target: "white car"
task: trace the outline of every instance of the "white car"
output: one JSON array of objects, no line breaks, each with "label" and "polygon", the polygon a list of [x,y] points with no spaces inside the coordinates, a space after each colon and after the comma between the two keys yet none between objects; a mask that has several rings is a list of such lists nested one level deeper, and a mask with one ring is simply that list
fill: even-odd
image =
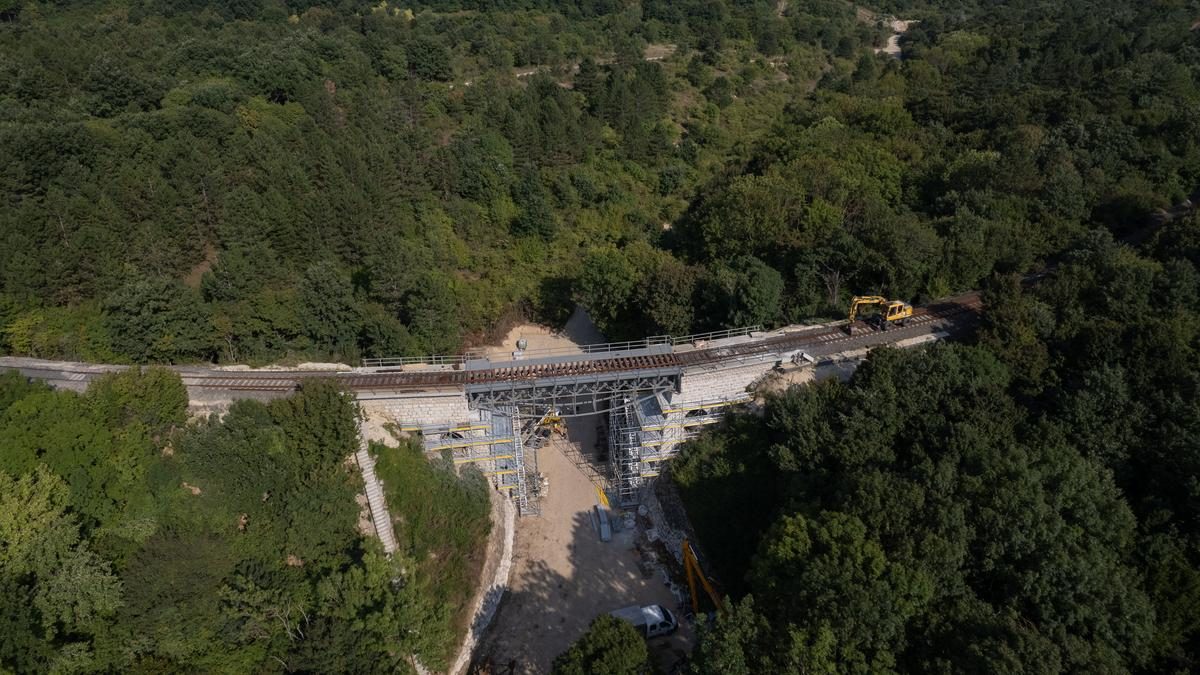
[{"label": "white car", "polygon": [[678,627],[678,622],[671,612],[660,605],[650,605],[646,606],[631,606],[610,612],[611,616],[629,622],[647,638],[652,638],[672,634]]}]

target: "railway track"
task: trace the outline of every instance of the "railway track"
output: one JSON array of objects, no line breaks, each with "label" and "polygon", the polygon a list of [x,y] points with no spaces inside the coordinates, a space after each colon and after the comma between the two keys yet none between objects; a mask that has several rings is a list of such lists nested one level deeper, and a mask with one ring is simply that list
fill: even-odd
[{"label": "railway track", "polygon": [[[939,321],[957,321],[969,324],[983,307],[979,293],[972,292],[916,308],[904,327],[894,327],[885,332],[847,333],[842,325],[831,326],[817,330],[771,337],[744,344],[676,354],[680,365],[694,366],[759,355],[783,353],[799,350],[824,352],[835,351],[844,346],[862,342],[866,346],[898,341],[924,331],[932,323]],[[865,327],[864,322],[856,322],[855,327],[861,329]]]},{"label": "railway track", "polygon": [[[933,324],[946,324],[945,329],[971,324],[981,308],[980,293],[972,292],[916,308],[905,327],[894,327],[888,331],[847,334],[840,325],[764,337],[738,344],[710,347],[699,346],[691,350],[639,355],[624,354],[606,358],[582,358],[545,363],[505,364],[493,368],[428,370],[419,371],[385,370],[374,372],[291,371],[281,372],[210,371],[189,367],[177,369],[187,387],[242,392],[290,392],[301,386],[304,380],[319,377],[334,377],[351,391],[417,390],[501,383],[516,384],[540,380],[716,365],[731,361],[757,359],[803,350],[817,357],[857,346],[871,346],[899,341],[911,336],[931,332]],[[0,359],[0,367],[17,367],[30,376],[59,383],[83,383],[101,373],[124,368],[120,366],[93,366],[78,364],[48,364],[21,365],[19,359]]]}]

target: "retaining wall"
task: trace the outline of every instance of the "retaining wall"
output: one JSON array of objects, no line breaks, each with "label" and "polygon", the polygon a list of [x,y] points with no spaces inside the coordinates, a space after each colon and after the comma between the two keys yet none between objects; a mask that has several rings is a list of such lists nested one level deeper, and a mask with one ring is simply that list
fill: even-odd
[{"label": "retaining wall", "polygon": [[461,389],[448,389],[439,391],[430,391],[413,394],[378,395],[368,394],[360,394],[358,398],[360,405],[377,410],[381,410],[390,418],[402,424],[426,427],[431,426],[452,426],[472,420],[473,414],[469,407],[465,391]]},{"label": "retaining wall", "polygon": [[775,360],[768,360],[737,366],[704,369],[700,368],[685,370],[681,379],[680,392],[670,398],[673,406],[702,401],[725,400],[736,397],[744,393],[751,384],[771,371],[775,364]]}]

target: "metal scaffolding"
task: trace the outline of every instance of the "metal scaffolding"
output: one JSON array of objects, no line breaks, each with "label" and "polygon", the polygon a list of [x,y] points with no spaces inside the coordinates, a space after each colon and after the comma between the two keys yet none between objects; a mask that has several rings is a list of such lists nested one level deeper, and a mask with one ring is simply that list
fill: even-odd
[{"label": "metal scaffolding", "polygon": [[609,413],[609,432],[608,436],[610,468],[613,476],[612,487],[616,494],[616,500],[622,507],[638,503],[637,494],[645,479],[641,466],[642,432],[637,423],[634,410],[636,404],[635,400],[625,399],[622,405],[612,408]]},{"label": "metal scaffolding", "polygon": [[703,427],[720,422],[728,407],[751,400],[746,392],[733,397],[673,404],[671,392],[655,394],[638,399],[628,398],[609,412],[609,459],[613,490],[617,501],[624,507],[636,505],[640,500],[639,494],[642,487],[661,473],[662,463],[678,454],[681,444],[697,436]]},{"label": "metal scaffolding", "polygon": [[[405,429],[419,430],[422,434],[424,451],[430,454],[449,453],[450,459],[456,467],[473,465],[490,480],[495,489],[507,493],[518,506],[522,516],[538,513],[537,499],[540,483],[537,476],[536,447],[527,451],[525,440],[522,436],[521,418],[514,406],[501,411],[477,410],[478,420],[466,424],[438,427],[401,427]],[[534,486],[530,486],[531,473],[535,479]]]}]

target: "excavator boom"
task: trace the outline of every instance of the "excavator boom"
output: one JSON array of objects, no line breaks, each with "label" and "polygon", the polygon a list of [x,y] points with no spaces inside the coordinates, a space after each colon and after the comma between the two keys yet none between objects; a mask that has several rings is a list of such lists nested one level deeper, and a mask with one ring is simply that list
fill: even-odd
[{"label": "excavator boom", "polygon": [[723,606],[721,596],[714,588],[701,568],[694,550],[688,540],[684,539],[682,543],[682,552],[683,562],[691,599],[693,614],[699,615],[699,597],[697,583],[699,583],[712,601],[717,611],[723,611]]},{"label": "excavator boom", "polygon": [[888,303],[887,299],[881,296],[857,296],[853,297],[849,313],[849,320],[854,321],[857,317],[858,312],[861,307],[866,306],[882,305]]}]

